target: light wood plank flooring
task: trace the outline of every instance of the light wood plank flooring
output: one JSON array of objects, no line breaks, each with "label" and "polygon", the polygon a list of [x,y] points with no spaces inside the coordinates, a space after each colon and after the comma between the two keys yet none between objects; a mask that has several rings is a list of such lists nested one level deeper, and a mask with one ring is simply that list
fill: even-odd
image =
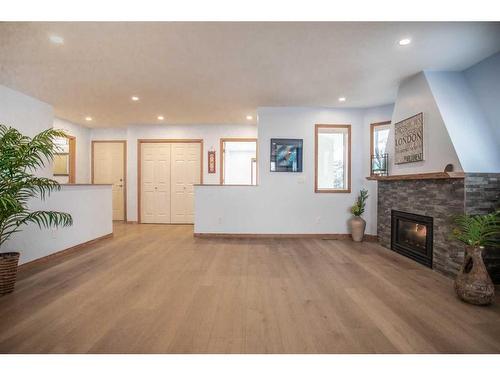
[{"label": "light wood plank flooring", "polygon": [[116,224],[114,238],[104,240],[78,252],[22,271],[15,292],[0,299],[0,352],[5,353],[500,353],[500,301],[489,307],[478,307],[465,304],[455,298],[451,280],[373,243],[312,239],[206,239],[192,237],[192,226],[132,225]]}]

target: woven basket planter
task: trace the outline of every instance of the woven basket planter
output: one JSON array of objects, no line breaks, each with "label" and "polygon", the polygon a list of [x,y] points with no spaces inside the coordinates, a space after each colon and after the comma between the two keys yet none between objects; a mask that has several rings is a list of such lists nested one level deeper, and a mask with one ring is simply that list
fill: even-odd
[{"label": "woven basket planter", "polygon": [[15,252],[10,252],[8,253],[0,253],[0,296],[13,292],[15,285],[17,273],[18,263],[20,254]]}]

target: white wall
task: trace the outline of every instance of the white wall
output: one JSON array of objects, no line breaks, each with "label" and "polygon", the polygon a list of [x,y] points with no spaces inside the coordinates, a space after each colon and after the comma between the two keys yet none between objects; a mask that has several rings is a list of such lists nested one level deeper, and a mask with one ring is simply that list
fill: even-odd
[{"label": "white wall", "polygon": [[127,140],[128,135],[127,128],[92,128],[90,134],[91,140]]},{"label": "white wall", "polygon": [[464,171],[469,172],[496,173],[500,172],[500,145],[481,108],[476,97],[470,89],[463,73],[459,72],[424,72],[427,80],[449,135]]},{"label": "white wall", "polygon": [[[90,129],[86,127],[72,123],[68,121],[57,118],[55,118],[53,124],[53,128],[64,130],[67,134],[76,137],[76,170],[75,183],[90,183]],[[57,180],[61,183],[67,183],[67,178]]]},{"label": "white wall", "polygon": [[[92,129],[91,134],[91,140],[127,140],[127,221],[137,221],[137,145],[138,139],[203,139],[203,184],[219,184],[220,162],[220,138],[257,138],[257,127],[253,125],[136,125],[125,128],[99,129]],[[216,174],[208,174],[207,152],[212,149],[216,151]]]},{"label": "white wall", "polygon": [[[371,169],[370,164],[370,124],[380,122],[391,121],[394,108],[393,104],[389,105],[365,109],[363,119],[363,125],[364,129],[363,136],[363,143],[366,150],[366,157],[362,164],[362,172],[361,177],[370,176]],[[366,233],[377,234],[377,182],[366,180],[364,186],[368,190],[369,196],[366,206],[364,217],[367,222]],[[387,149],[393,147],[392,144],[388,144]],[[394,127],[391,123],[390,128]]]},{"label": "white wall", "polygon": [[[25,135],[32,136],[42,131],[52,127],[53,121],[53,108],[48,104],[1,85],[0,86],[0,123],[15,128]],[[46,167],[37,171],[37,176],[52,177],[52,165],[47,165]]]},{"label": "white wall", "polygon": [[[46,201],[32,200],[29,205],[32,210],[43,209],[60,211],[72,214],[74,222],[72,227],[56,229],[41,230],[35,225],[31,224],[24,227],[23,231],[13,235],[9,241],[3,245],[0,251],[19,251],[21,255],[20,263],[24,263],[108,234],[112,231],[111,186],[72,186],[68,185],[62,187],[62,191],[54,192]],[[14,127],[25,135],[32,136],[55,125],[57,127],[63,123],[57,121],[54,125],[53,108],[47,104],[21,93],[0,85],[0,123]],[[45,168],[37,171],[36,175],[52,178],[52,166],[49,162]],[[85,139],[85,131],[81,131],[82,144],[89,144]],[[86,166],[81,166],[81,171],[86,171],[88,176],[88,161]],[[82,156],[89,151],[81,150]],[[86,178],[85,173],[81,177],[82,181]],[[74,130],[74,126],[64,125]],[[84,156],[80,161],[85,161]]]},{"label": "white wall", "polygon": [[500,52],[463,71],[464,75],[479,104],[491,127],[496,133],[496,143],[500,144],[500,69]]},{"label": "white wall", "polygon": [[[388,140],[389,167],[389,173],[394,175],[399,174],[408,174],[443,171],[446,165],[450,163],[454,165],[456,171],[461,171],[462,167],[447,130],[438,107],[435,101],[427,81],[424,73],[422,72],[407,79],[400,84],[394,109],[392,120],[392,125]],[[423,111],[424,123],[424,160],[420,162],[394,165],[394,124],[402,120],[412,116]]]},{"label": "white wall", "polygon": [[[52,127],[65,130],[71,135],[77,137],[77,150],[76,183],[89,183],[90,147],[90,129],[58,118],[54,118],[53,108],[48,104],[4,86],[0,85],[0,123],[14,127],[22,133],[29,136],[33,136],[42,131]],[[38,171],[38,175],[53,178],[52,173],[52,165],[48,165],[42,170]]]},{"label": "white wall", "polygon": [[[367,182],[369,159],[369,124],[364,121],[378,122],[388,120],[392,111],[392,105],[375,109],[371,112],[367,110],[288,107],[273,108],[269,107],[259,108],[259,185],[255,187],[226,187],[200,186],[195,188],[195,233],[348,233],[348,221],[351,215],[349,210],[361,188],[368,186]],[[314,126],[319,123],[324,124],[351,124],[352,148],[352,193],[314,193]],[[294,138],[303,139],[303,173],[270,173],[270,155],[269,151],[271,138]],[[365,217],[369,223],[366,233],[375,234],[376,226],[373,222],[376,215],[373,204],[369,204]]]},{"label": "white wall", "polygon": [[22,232],[16,234],[2,247],[2,251],[16,251],[21,253],[20,264],[25,263],[91,240],[109,234],[113,232],[112,223],[111,186],[94,186],[64,185],[60,191],[52,193],[50,197],[44,202],[38,200],[32,202],[31,207],[35,210],[52,210],[66,212],[72,215],[74,226],[55,229],[40,229],[35,225],[31,224],[25,227]]}]

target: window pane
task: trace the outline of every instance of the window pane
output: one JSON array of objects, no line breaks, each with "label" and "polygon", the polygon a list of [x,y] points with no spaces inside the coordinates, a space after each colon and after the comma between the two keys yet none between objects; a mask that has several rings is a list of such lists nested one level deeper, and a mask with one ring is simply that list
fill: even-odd
[{"label": "window pane", "polygon": [[389,133],[389,129],[388,127],[386,128],[376,128],[374,132],[374,154],[377,155],[382,155],[386,153],[387,142]]},{"label": "window pane", "polygon": [[317,173],[318,183],[318,189],[330,189],[343,190],[348,189],[348,158],[348,136],[347,129],[320,129],[318,131],[318,169]]},{"label": "window pane", "polygon": [[256,142],[254,141],[245,142],[241,141],[226,141],[224,144],[224,184],[231,185],[237,184],[238,185],[249,185],[253,184],[252,177],[252,159],[256,159]]}]

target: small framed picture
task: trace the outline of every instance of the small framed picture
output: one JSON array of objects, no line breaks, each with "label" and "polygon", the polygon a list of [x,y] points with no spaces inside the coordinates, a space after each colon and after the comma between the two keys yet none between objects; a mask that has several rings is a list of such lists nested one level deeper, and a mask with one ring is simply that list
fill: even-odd
[{"label": "small framed picture", "polygon": [[212,174],[215,173],[216,173],[216,155],[215,151],[208,151],[208,173]]},{"label": "small framed picture", "polygon": [[271,172],[302,172],[303,139],[279,139],[273,138],[271,141],[271,154],[270,161],[271,163],[270,168]]}]

